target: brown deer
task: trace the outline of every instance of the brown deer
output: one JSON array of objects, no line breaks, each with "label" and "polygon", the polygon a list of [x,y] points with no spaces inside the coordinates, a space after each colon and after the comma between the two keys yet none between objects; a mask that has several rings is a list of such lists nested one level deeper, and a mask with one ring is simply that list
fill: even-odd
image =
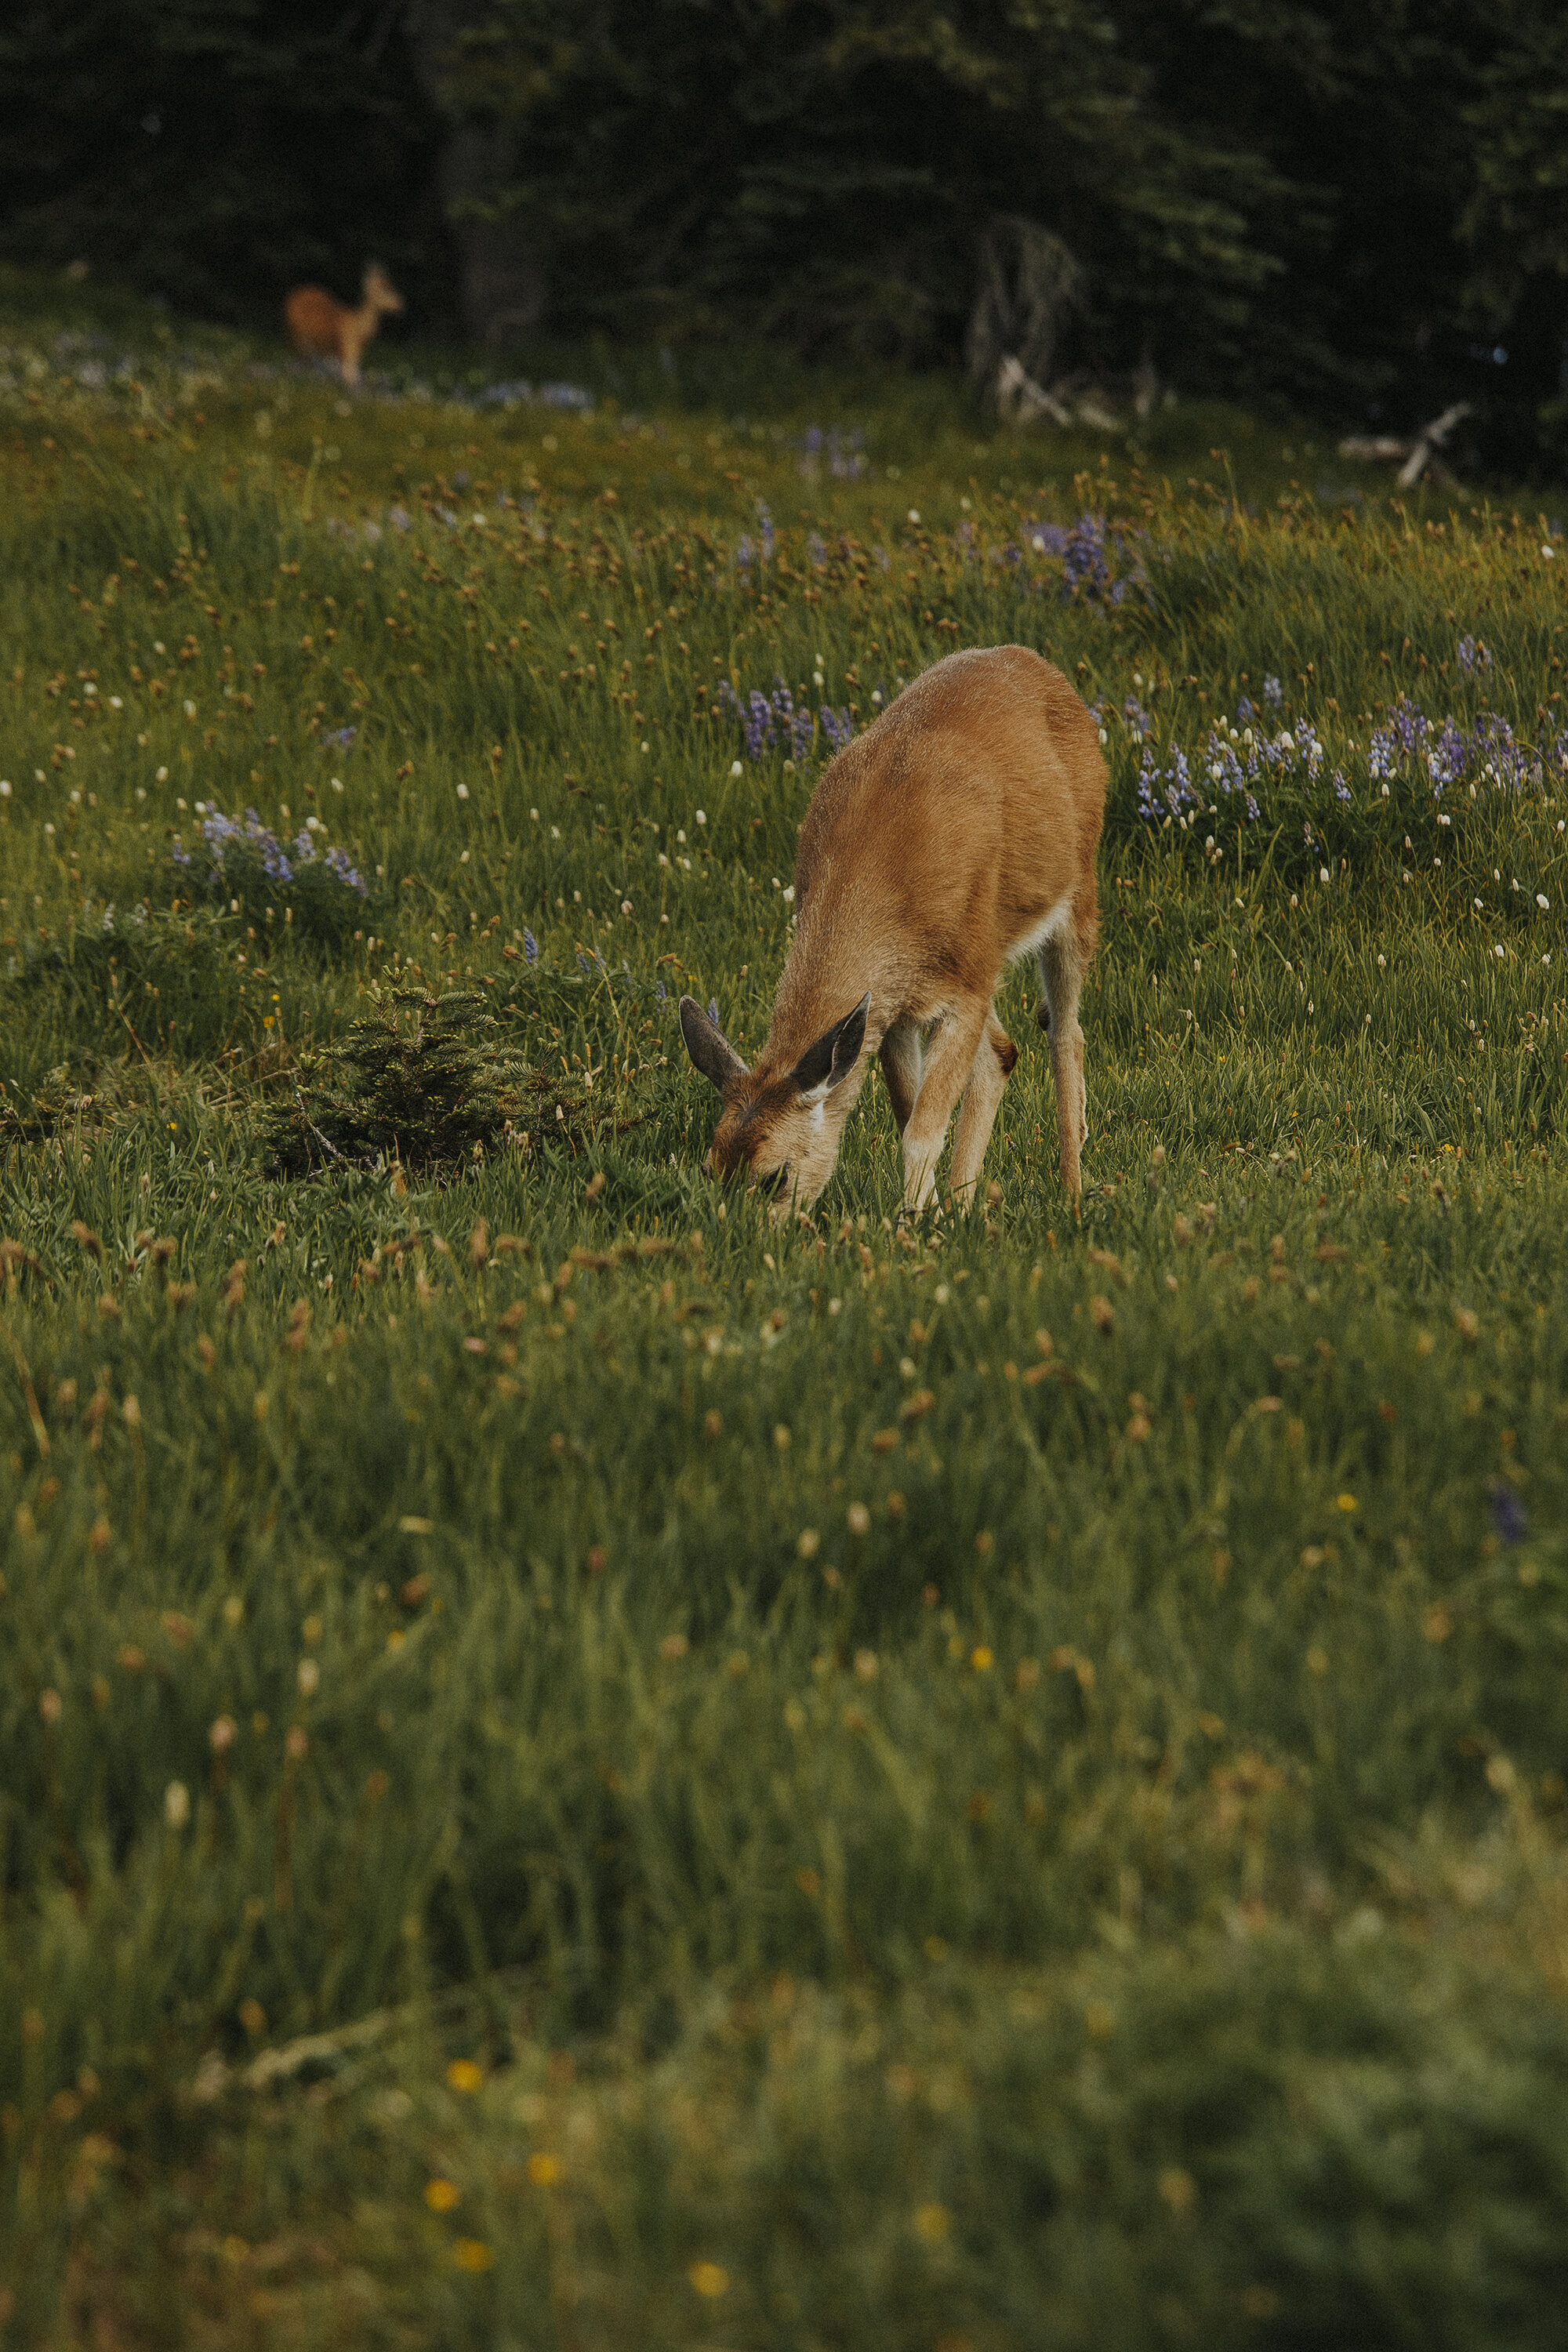
[{"label": "brown deer", "polygon": [[774,1215],[810,1206],[831,1175],[844,1126],[872,1055],[879,1059],[902,1141],[905,1207],[927,1206],[954,1103],[963,1098],[949,1177],[956,1202],[971,1199],[1016,1049],[999,1024],[992,1000],[1006,961],[1034,953],[1045,992],[1036,1018],[1049,1035],[1064,1185],[1076,1196],[1087,1120],[1079,992],[1098,934],[1095,860],[1103,818],[1105,771],[1095,719],[1057,669],[1030,649],[1009,646],[954,653],[922,674],[826,769],[802,824],[795,881],[796,922],[765,1044],[751,1069],[693,999],[680,999],[681,1031],[692,1063],[720,1091],[722,1112],[705,1166],[722,1180],[740,1176],[775,1197]]},{"label": "brown deer", "polygon": [[380,264],[371,263],[363,273],[361,304],[356,308],[346,306],[320,287],[305,286],[292,289],[284,301],[284,318],[290,343],[300,356],[336,359],[344,385],[356,386],[360,381],[360,362],[364,348],[376,332],[383,315],[401,312],[405,304]]}]

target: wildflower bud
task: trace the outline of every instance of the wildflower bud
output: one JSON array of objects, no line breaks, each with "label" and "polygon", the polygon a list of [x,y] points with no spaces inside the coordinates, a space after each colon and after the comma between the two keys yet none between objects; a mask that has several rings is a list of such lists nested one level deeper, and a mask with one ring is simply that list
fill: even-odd
[{"label": "wildflower bud", "polygon": [[226,1716],[219,1716],[209,1727],[209,1743],[216,1755],[225,1755],[233,1745],[237,1735],[237,1727],[233,1718]]},{"label": "wildflower bud", "polygon": [[468,1245],[470,1261],[476,1271],[482,1271],[488,1262],[489,1252],[489,1236],[487,1221],[481,1217],[476,1223],[470,1234]]},{"label": "wildflower bud", "polygon": [[285,1754],[288,1761],[296,1763],[302,1759],[309,1748],[309,1737],[302,1727],[295,1726],[289,1728],[285,1738]]},{"label": "wildflower bud", "polygon": [[163,1805],[165,1822],[170,1830],[177,1832],[186,1826],[190,1814],[190,1797],[186,1785],[176,1780],[170,1782],[165,1789]]}]

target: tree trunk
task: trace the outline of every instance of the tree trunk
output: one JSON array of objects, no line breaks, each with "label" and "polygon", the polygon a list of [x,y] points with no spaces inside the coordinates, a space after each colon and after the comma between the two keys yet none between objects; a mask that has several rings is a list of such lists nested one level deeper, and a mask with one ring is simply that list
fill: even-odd
[{"label": "tree trunk", "polygon": [[521,131],[511,122],[464,113],[455,93],[460,37],[488,16],[485,0],[409,0],[405,22],[410,57],[422,89],[448,125],[437,174],[442,207],[458,260],[459,310],[464,329],[479,341],[500,341],[536,325],[544,306],[547,281],[540,258],[526,240],[506,201],[521,152]]}]

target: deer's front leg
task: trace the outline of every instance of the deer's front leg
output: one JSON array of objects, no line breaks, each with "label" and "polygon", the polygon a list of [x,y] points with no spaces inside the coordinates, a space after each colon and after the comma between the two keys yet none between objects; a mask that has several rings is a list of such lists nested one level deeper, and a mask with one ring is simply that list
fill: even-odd
[{"label": "deer's front leg", "polygon": [[905,1208],[915,1212],[927,1206],[934,1191],[936,1166],[941,1155],[952,1109],[969,1077],[984,1031],[989,1007],[987,997],[950,1011],[933,1037],[924,1066],[920,1090],[903,1135]]},{"label": "deer's front leg", "polygon": [[955,1202],[966,1206],[972,1199],[1008,1076],[1017,1060],[1017,1049],[998,1022],[993,1006],[987,1015],[982,1040],[963,1092],[950,1171],[950,1184]]}]

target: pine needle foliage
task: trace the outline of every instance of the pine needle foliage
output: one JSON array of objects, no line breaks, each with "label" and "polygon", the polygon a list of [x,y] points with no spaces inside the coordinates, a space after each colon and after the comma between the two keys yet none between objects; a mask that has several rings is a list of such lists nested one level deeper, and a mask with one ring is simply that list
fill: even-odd
[{"label": "pine needle foliage", "polygon": [[562,1137],[576,1136],[588,1111],[573,1087],[570,1112],[563,1096],[508,1042],[501,1022],[479,993],[457,990],[436,996],[420,988],[392,985],[369,1013],[355,1020],[339,1045],[305,1056],[289,1102],[273,1104],[267,1116],[265,1157],[273,1173],[297,1176],[343,1164],[363,1167],[396,1163],[415,1171],[450,1175],[501,1147],[531,1150],[549,1118]]}]

